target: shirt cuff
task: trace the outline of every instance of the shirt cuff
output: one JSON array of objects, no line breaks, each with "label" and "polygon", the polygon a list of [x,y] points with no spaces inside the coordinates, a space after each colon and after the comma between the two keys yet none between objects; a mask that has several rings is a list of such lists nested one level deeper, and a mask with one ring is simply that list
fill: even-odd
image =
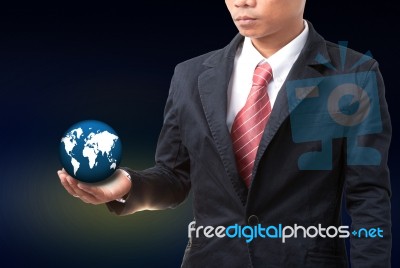
[{"label": "shirt cuff", "polygon": [[[132,182],[131,175],[126,171],[123,169],[119,168],[118,171],[119,169],[132,184]],[[129,191],[127,194],[122,197],[115,200],[116,201],[124,204],[125,202],[126,204],[126,200],[129,194]]]}]

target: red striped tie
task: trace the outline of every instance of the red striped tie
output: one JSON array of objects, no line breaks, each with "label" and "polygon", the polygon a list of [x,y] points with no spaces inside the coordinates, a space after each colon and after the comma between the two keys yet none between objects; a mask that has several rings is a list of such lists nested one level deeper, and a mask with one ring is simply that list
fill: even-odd
[{"label": "red striped tie", "polygon": [[263,133],[271,112],[271,106],[266,87],[272,78],[272,69],[268,63],[262,63],[257,66],[253,75],[253,84],[246,102],[243,108],[238,112],[232,125],[231,134],[237,167],[240,175],[249,189],[250,184],[251,184],[252,172],[256,155]]}]

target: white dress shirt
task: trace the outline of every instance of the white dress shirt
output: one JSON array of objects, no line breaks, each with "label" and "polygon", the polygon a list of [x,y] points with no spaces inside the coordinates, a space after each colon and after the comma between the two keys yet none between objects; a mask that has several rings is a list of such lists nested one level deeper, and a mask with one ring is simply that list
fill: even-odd
[{"label": "white dress shirt", "polygon": [[273,108],[276,98],[293,65],[297,59],[305,44],[308,36],[308,25],[306,21],[304,21],[305,28],[302,33],[285,46],[268,58],[264,58],[253,45],[250,38],[246,37],[243,43],[238,49],[236,53],[233,70],[230,80],[227,93],[228,101],[227,120],[226,122],[229,130],[231,130],[232,125],[237,113],[238,113],[245,104],[252,86],[252,81],[254,70],[259,63],[265,61],[269,63],[272,69],[273,77],[268,85],[267,89],[271,104],[271,108]]}]

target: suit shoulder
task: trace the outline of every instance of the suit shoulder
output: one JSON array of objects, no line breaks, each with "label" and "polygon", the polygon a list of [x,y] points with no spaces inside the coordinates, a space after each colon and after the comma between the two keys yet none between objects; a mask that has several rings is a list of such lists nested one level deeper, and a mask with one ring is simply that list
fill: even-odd
[{"label": "suit shoulder", "polygon": [[175,68],[175,72],[185,72],[189,71],[195,73],[197,69],[198,70],[199,70],[205,67],[203,67],[203,63],[208,59],[212,57],[216,54],[220,53],[223,49],[217,49],[189,59],[185,61],[178,63]]},{"label": "suit shoulder", "polygon": [[213,50],[193,58],[187,60],[178,64],[175,69],[175,74],[196,75],[208,68],[216,65],[222,62],[235,57],[238,46],[244,41],[244,37],[239,34],[237,34],[226,46],[219,49]]},{"label": "suit shoulder", "polygon": [[174,92],[174,95],[182,97],[181,93],[182,94],[193,94],[196,88],[198,80],[198,76],[208,68],[204,63],[210,58],[213,57],[223,49],[218,49],[220,50],[215,50],[184,61],[176,65],[172,79],[171,84],[171,92]]},{"label": "suit shoulder", "polygon": [[[364,53],[359,52],[350,48],[328,41],[326,41],[326,46],[331,58],[333,66],[338,67],[343,65],[346,67],[354,67],[354,64],[358,63],[362,58],[364,63],[359,66],[363,69],[365,68],[369,69],[374,66],[378,66],[377,61],[369,55]],[[344,60],[346,62],[341,62]]]}]

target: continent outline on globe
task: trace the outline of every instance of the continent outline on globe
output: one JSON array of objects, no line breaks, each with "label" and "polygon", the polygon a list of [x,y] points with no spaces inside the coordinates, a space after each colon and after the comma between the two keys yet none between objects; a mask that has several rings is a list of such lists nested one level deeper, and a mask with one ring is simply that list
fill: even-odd
[{"label": "continent outline on globe", "polygon": [[83,156],[89,158],[89,167],[92,168],[97,164],[96,160],[99,152],[100,151],[102,155],[107,154],[107,157],[111,163],[110,168],[116,169],[116,160],[112,158],[111,150],[115,147],[115,142],[119,137],[107,131],[104,131],[99,133],[95,133],[91,132],[85,139],[85,143],[83,151]]}]

